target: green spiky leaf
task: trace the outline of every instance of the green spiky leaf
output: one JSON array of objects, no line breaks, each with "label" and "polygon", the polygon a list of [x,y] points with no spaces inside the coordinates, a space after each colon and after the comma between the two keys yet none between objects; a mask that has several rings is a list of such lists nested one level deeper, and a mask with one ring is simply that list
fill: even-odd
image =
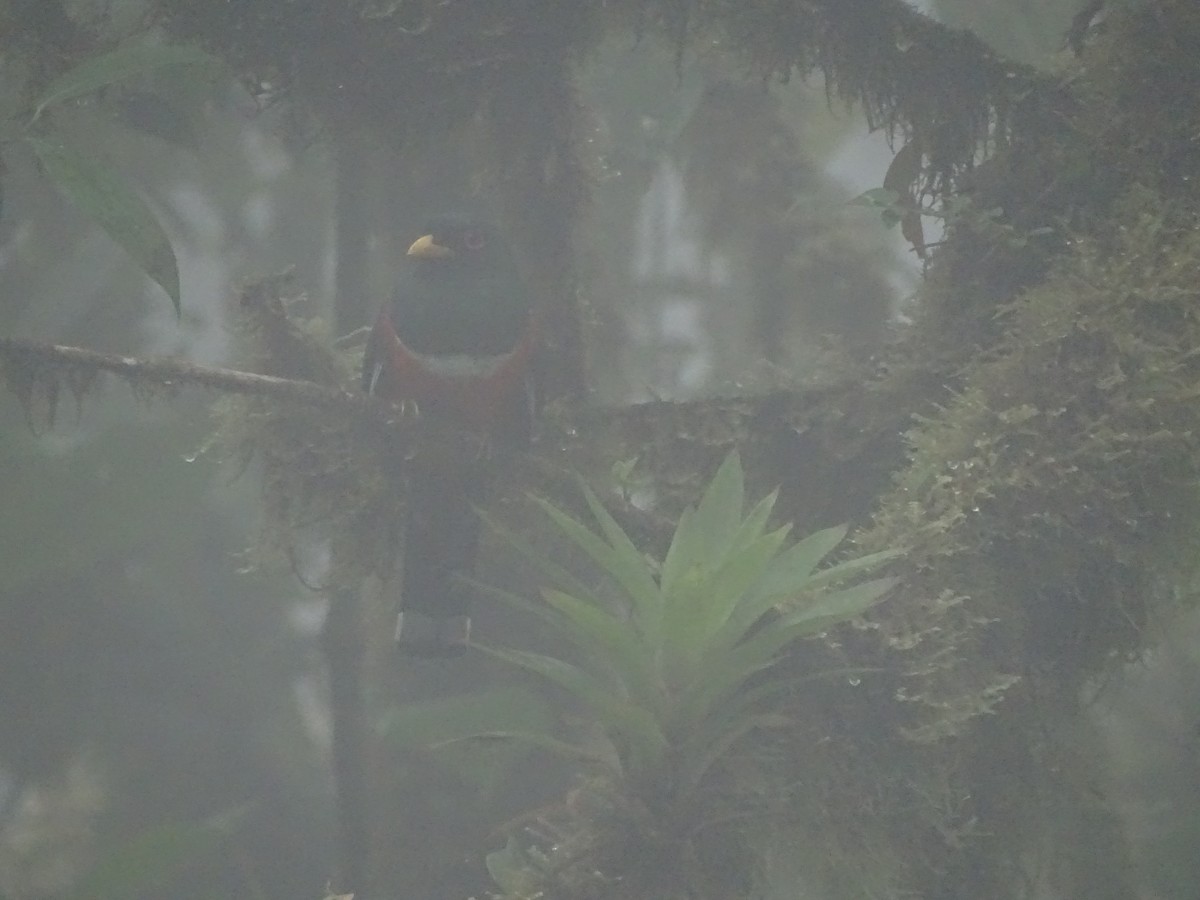
[{"label": "green spiky leaf", "polygon": [[744,478],[739,455],[735,451],[730,453],[722,464],[696,507],[684,512],[662,565],[661,586],[664,593],[673,592],[681,580],[698,578],[697,572],[714,559],[722,557],[729,549],[743,524]]},{"label": "green spiky leaf", "polygon": [[665,755],[668,743],[655,716],[644,707],[632,703],[615,692],[598,677],[570,663],[538,653],[482,646],[483,650],[491,655],[538,675],[562,689],[581,703],[587,705],[613,739],[613,743],[621,754],[623,763],[635,770],[657,767]]},{"label": "green spiky leaf", "polygon": [[779,554],[757,585],[744,597],[730,616],[715,642],[718,646],[729,648],[741,640],[766,612],[785,599],[796,596],[810,586],[814,571],[823,559],[833,551],[844,538],[848,530],[846,526],[837,526],[813,533]]},{"label": "green spiky leaf", "polygon": [[715,560],[716,568],[695,567],[696,581],[690,585],[677,585],[677,590],[687,592],[667,597],[666,664],[671,670],[672,680],[689,681],[701,675],[700,671],[713,645],[713,639],[724,627],[747,591],[764,577],[790,529],[783,527],[761,537],[737,552]]},{"label": "green spiky leaf", "polygon": [[[660,591],[642,556],[626,535],[615,547],[573,518],[540,498],[533,498],[566,536],[580,546],[627,594],[635,611],[657,609],[661,603]],[[604,523],[612,519],[592,494],[588,501],[604,512]],[[611,521],[611,527],[621,531],[615,521]]]},{"label": "green spiky leaf", "polygon": [[484,509],[475,510],[489,530],[498,536],[530,562],[541,576],[550,584],[555,585],[592,604],[601,604],[590,588],[559,563],[542,548],[535,547],[521,535],[492,516]]},{"label": "green spiky leaf", "polygon": [[661,639],[662,619],[661,592],[645,557],[586,484],[581,484],[582,492],[591,511],[606,539],[621,563],[621,571],[609,571],[610,576],[626,590],[637,626],[650,644],[657,646]]},{"label": "green spiky leaf", "polygon": [[[490,592],[542,619],[559,639],[584,653],[578,664],[512,649],[484,648],[495,657],[533,673],[571,694],[591,715],[619,757],[620,782],[633,792],[646,785],[674,784],[673,790],[692,790],[749,732],[783,724],[775,705],[804,680],[791,671],[776,676],[773,671],[789,644],[859,615],[887,594],[894,578],[855,583],[855,579],[898,554],[889,551],[818,568],[846,537],[846,527],[827,528],[788,546],[789,526],[768,529],[776,495],[766,496],[744,514],[744,475],[736,454],[729,455],[697,506],[682,514],[665,560],[659,566],[647,559],[589,489],[582,490],[596,522],[595,530],[543,500],[536,501],[558,529],[599,566],[626,597],[612,608],[581,584],[578,592],[548,587],[537,600],[494,590]],[[580,754],[580,749],[546,732],[533,739],[560,753]],[[573,580],[556,562],[535,560],[536,567],[560,585]],[[514,535],[505,538],[533,558],[538,551]]]}]

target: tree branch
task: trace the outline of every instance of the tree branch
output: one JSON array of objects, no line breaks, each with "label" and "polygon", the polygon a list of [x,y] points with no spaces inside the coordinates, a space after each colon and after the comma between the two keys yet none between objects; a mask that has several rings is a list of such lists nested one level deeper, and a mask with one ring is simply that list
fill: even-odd
[{"label": "tree branch", "polygon": [[236,393],[262,396],[310,406],[335,408],[349,413],[382,407],[380,403],[366,396],[304,380],[296,380],[230,369],[202,365],[172,357],[138,357],[102,353],[77,347],[16,338],[0,337],[0,363],[6,381],[12,385],[52,370],[81,372],[86,375],[107,371],[132,381],[165,387],[196,386]]}]

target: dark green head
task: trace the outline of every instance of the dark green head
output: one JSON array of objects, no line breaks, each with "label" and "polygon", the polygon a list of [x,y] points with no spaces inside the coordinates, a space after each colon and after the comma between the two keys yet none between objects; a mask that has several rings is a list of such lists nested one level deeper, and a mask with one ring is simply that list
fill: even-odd
[{"label": "dark green head", "polygon": [[466,215],[446,215],[433,219],[406,252],[407,271],[402,276],[392,306],[392,318],[398,334],[414,350],[425,353],[470,354],[493,354],[506,352],[519,343],[527,327],[531,300],[521,281],[508,242],[503,232],[482,218]]},{"label": "dark green head", "polygon": [[448,215],[439,217],[428,223],[422,235],[409,247],[407,254],[414,262],[417,270],[434,277],[468,269],[479,269],[501,271],[512,268],[511,252],[508,244],[501,233],[489,223],[479,218],[465,215]]}]

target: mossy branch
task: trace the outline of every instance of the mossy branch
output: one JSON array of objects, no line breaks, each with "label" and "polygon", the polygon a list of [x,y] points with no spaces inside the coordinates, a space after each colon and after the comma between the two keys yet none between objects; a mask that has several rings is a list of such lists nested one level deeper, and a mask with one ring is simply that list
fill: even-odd
[{"label": "mossy branch", "polygon": [[20,397],[23,386],[35,384],[44,375],[62,375],[72,386],[89,383],[100,371],[117,374],[139,387],[175,388],[189,386],[202,387],[240,394],[255,395],[308,406],[334,408],[350,413],[383,408],[382,404],[367,397],[316,383],[199,364],[181,359],[166,357],[141,357],[102,353],[82,348],[24,339],[0,337],[0,360],[5,381]]}]

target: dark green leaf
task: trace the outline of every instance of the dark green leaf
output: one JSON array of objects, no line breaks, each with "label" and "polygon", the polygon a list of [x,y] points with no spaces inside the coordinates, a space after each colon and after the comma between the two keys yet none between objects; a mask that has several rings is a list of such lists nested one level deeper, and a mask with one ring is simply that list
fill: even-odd
[{"label": "dark green leaf", "polygon": [[514,837],[510,836],[504,849],[488,853],[485,858],[487,870],[493,881],[507,897],[532,897],[539,894],[540,879],[536,875]]},{"label": "dark green leaf", "polygon": [[693,748],[689,747],[680,754],[685,763],[679,776],[683,790],[694,790],[699,786],[704,776],[711,767],[731,750],[735,744],[750,732],[758,729],[786,727],[792,721],[782,714],[758,713],[747,715],[736,721],[724,723],[710,742]]},{"label": "dark green leaf", "polygon": [[743,521],[744,491],[744,474],[738,453],[735,449],[729,453],[718,469],[704,493],[696,509],[695,524],[703,543],[702,552],[710,558],[723,555],[731,544]]},{"label": "dark green leaf", "polygon": [[682,513],[678,522],[670,545],[661,565],[660,584],[663,594],[671,594],[677,591],[677,584],[689,575],[698,564],[703,561],[702,545],[703,541],[698,528],[694,525],[695,512],[694,508],[687,508]]},{"label": "dark green leaf", "polygon": [[597,661],[606,661],[636,699],[644,704],[649,702],[649,692],[653,683],[651,660],[647,658],[644,646],[627,622],[623,622],[604,610],[562,592],[551,589],[542,591],[545,603],[560,613],[569,623],[569,628],[562,629],[572,632],[572,640],[584,650],[590,652]]},{"label": "dark green leaf", "polygon": [[137,75],[147,74],[165,66],[207,66],[215,68],[220,65],[215,57],[194,46],[155,44],[139,41],[123,44],[111,51],[90,58],[54,79],[34,104],[35,120],[49,106],[93,91]]},{"label": "dark green leaf", "polygon": [[526,731],[505,729],[492,731],[481,731],[433,743],[430,748],[436,750],[472,743],[488,744],[492,743],[521,744],[534,748],[545,750],[554,755],[566,759],[601,765],[612,770],[614,774],[620,774],[620,766],[614,755],[563,740],[557,737],[549,731]]},{"label": "dark green leaf", "polygon": [[178,315],[180,311],[180,291],[177,264],[171,244],[154,214],[134,189],[110,167],[94,157],[80,153],[57,137],[29,137],[25,138],[35,152],[49,178],[66,196],[98,225],[138,263],[145,272],[168,293]]},{"label": "dark green leaf", "polygon": [[596,602],[587,601],[553,589],[543,589],[543,599],[541,603],[494,586],[466,579],[477,589],[519,610],[533,615],[541,620],[559,637],[573,644],[587,654],[600,670],[612,672],[639,699],[646,697],[652,683],[651,664],[634,630],[626,623],[618,619]]},{"label": "dark green leaf", "polygon": [[746,516],[739,527],[731,543],[730,552],[735,553],[758,540],[765,531],[767,523],[778,497],[778,489],[761,499]]},{"label": "dark green leaf", "polygon": [[549,583],[560,587],[575,596],[599,605],[599,601],[589,587],[551,557],[544,547],[535,547],[521,534],[493,517],[486,510],[478,509],[477,513],[489,529],[527,559]]},{"label": "dark green leaf", "polygon": [[820,589],[843,582],[850,578],[877,568],[884,563],[903,555],[903,550],[886,550],[850,559],[821,570],[812,575],[803,586],[804,590]]},{"label": "dark green leaf", "polygon": [[[625,549],[616,549],[581,523],[544,500],[534,497],[535,501],[556,524],[563,533],[577,544],[621,587],[636,606],[653,606],[657,601],[658,588],[640,554],[635,561]],[[603,509],[599,502],[595,501],[598,508]]]},{"label": "dark green leaf", "polygon": [[474,692],[410,703],[393,709],[383,716],[379,724],[380,732],[403,746],[414,746],[460,738],[477,732],[512,728],[533,730],[548,729],[553,726],[554,718],[546,701],[531,689],[511,685]]},{"label": "dark green leaf", "polygon": [[627,593],[631,601],[636,620],[649,643],[656,647],[660,639],[662,602],[660,590],[647,564],[645,557],[586,484],[581,485],[585,499],[614,553],[614,564],[619,564],[620,572],[614,571],[609,573]]},{"label": "dark green leaf", "polygon": [[890,577],[859,583],[842,589],[822,592],[810,603],[804,605],[798,610],[785,612],[778,625],[783,628],[791,628],[808,623],[811,627],[803,634],[815,634],[833,625],[858,616],[877,603],[898,583],[899,579]]},{"label": "dark green leaf", "polygon": [[776,556],[771,566],[760,582],[745,597],[730,617],[717,642],[720,647],[731,647],[771,608],[782,600],[795,596],[808,587],[814,571],[820,563],[844,538],[848,529],[843,525],[812,533]]},{"label": "dark green leaf", "polygon": [[882,187],[877,187],[866,191],[849,201],[848,205],[864,206],[877,209],[886,209],[894,207],[900,199],[900,195],[898,191]]},{"label": "dark green leaf", "polygon": [[216,849],[239,828],[249,811],[250,806],[241,806],[199,822],[158,826],[142,833],[125,846],[101,860],[71,894],[78,900],[125,900],[164,885],[187,863]]},{"label": "dark green leaf", "polygon": [[728,651],[712,658],[702,681],[698,682],[683,705],[689,719],[700,719],[727,701],[752,677],[775,664],[780,650],[794,641],[824,631],[859,615],[881,600],[898,581],[894,577],[853,585],[848,588],[823,594],[802,609],[786,613]]},{"label": "dark green leaf", "polygon": [[667,596],[668,616],[665,627],[668,670],[673,683],[698,677],[698,670],[705,666],[715,638],[722,630],[736,610],[745,593],[762,579],[790,529],[785,526],[763,536],[736,554],[731,552],[724,558],[714,560],[717,570],[705,572],[704,580],[687,596]]},{"label": "dark green leaf", "polygon": [[179,106],[154,93],[146,91],[129,92],[120,100],[119,107],[122,122],[132,128],[193,152],[200,149],[200,138],[187,112]]},{"label": "dark green leaf", "polygon": [[729,453],[705,491],[697,507],[685,511],[678,524],[670,547],[663,562],[660,581],[663,594],[675,594],[679,583],[696,581],[704,577],[704,570],[726,554],[739,535],[739,529],[743,523],[742,512],[744,501],[744,475],[737,450]]},{"label": "dark green leaf", "polygon": [[636,768],[655,767],[661,759],[667,747],[667,740],[654,716],[646,709],[630,702],[613,691],[590,673],[570,663],[540,654],[479,645],[481,649],[495,657],[532,672],[565,690],[579,701],[590,706],[610,736],[620,736],[621,742],[629,750]]},{"label": "dark green leaf", "polygon": [[[390,710],[379,722],[379,731],[402,748],[428,748],[432,743],[440,746],[461,741],[482,732],[493,732],[501,729],[535,732],[551,732],[556,722],[548,700],[531,687],[510,685],[490,689],[409,703]],[[510,742],[485,746],[474,746],[460,743],[453,749],[437,754],[435,763],[478,790],[483,798],[495,794],[510,777],[513,767],[529,754],[529,748]]]}]

